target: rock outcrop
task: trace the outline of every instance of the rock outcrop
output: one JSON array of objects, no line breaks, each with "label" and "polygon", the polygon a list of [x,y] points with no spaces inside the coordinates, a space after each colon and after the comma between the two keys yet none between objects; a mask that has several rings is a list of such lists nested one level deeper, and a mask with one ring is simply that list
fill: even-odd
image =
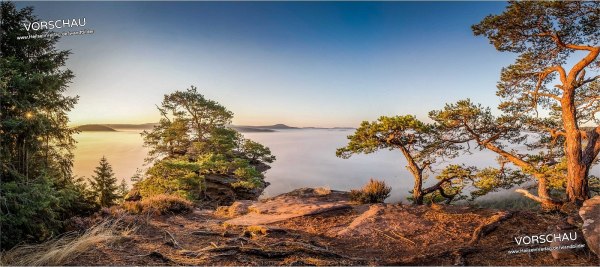
[{"label": "rock outcrop", "polygon": [[582,232],[588,246],[594,253],[600,257],[600,196],[596,196],[592,198],[585,201],[583,205],[579,211],[579,214],[583,221]]},{"label": "rock outcrop", "polygon": [[[245,208],[239,208],[248,204],[246,203],[235,203],[231,206],[219,209],[224,213],[231,216],[231,214],[241,215],[232,219],[225,221],[225,225],[249,226],[254,225],[262,225],[286,220],[291,218],[317,214],[331,211],[351,208],[348,198],[348,193],[340,191],[329,191],[320,189],[302,188],[279,196],[261,201],[257,201]],[[247,213],[242,215],[242,211]]]}]

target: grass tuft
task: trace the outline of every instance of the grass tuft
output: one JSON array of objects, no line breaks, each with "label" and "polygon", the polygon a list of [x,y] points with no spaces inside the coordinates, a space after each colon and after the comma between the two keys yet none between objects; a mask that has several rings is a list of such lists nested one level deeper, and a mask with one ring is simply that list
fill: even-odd
[{"label": "grass tuft", "polygon": [[391,187],[387,186],[383,181],[376,180],[371,178],[369,182],[362,188],[358,190],[350,190],[350,197],[353,202],[354,201],[365,204],[372,203],[383,203],[385,199],[389,197],[391,191]]},{"label": "grass tuft", "polygon": [[193,209],[193,203],[188,200],[176,195],[161,194],[153,196],[144,198],[140,201],[125,202],[122,206],[127,211],[134,214],[143,213],[151,213],[159,215],[168,214],[178,214],[191,212]]},{"label": "grass tuft", "polygon": [[117,226],[118,220],[107,220],[94,226],[81,235],[74,232],[67,233],[40,244],[30,245],[19,245],[1,254],[0,261],[0,265],[38,266],[49,266],[63,265],[69,262],[98,244],[112,241],[124,236],[133,230],[118,231]]}]

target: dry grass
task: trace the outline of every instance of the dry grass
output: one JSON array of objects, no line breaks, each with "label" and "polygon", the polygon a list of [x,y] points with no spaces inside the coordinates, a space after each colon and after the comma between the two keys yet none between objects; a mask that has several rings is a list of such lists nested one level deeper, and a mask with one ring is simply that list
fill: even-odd
[{"label": "dry grass", "polygon": [[391,187],[387,186],[383,181],[376,180],[371,178],[369,182],[359,190],[351,190],[350,195],[351,200],[366,204],[369,203],[383,203],[386,198],[389,197],[391,191]]},{"label": "dry grass", "polygon": [[130,234],[133,230],[131,229],[118,231],[117,226],[120,220],[107,220],[91,228],[83,234],[79,235],[73,232],[65,234],[53,239],[40,244],[32,245],[23,245],[17,246],[1,255],[0,263],[2,265],[39,266],[50,266],[63,265],[100,243],[110,242]]},{"label": "dry grass", "polygon": [[331,189],[327,186],[325,187],[319,187],[314,189],[315,194],[319,196],[323,196],[330,195],[331,193]]},{"label": "dry grass", "polygon": [[122,205],[125,210],[131,213],[137,214],[140,213],[151,213],[159,215],[168,214],[178,214],[191,212],[193,209],[193,203],[190,201],[179,196],[173,195],[162,194],[145,198],[140,201],[126,202]]}]

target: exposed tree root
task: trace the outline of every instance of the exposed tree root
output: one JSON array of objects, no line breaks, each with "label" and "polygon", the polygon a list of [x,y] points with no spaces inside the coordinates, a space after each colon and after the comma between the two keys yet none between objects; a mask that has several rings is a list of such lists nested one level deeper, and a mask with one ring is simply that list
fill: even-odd
[{"label": "exposed tree root", "polygon": [[169,258],[157,251],[153,251],[148,254],[142,255],[138,255],[136,256],[143,257],[147,257],[155,259],[160,261],[164,263],[175,264],[175,262]]},{"label": "exposed tree root", "polygon": [[234,236],[236,235],[227,231],[222,232],[214,231],[202,230],[199,230],[191,232],[192,235],[205,236],[216,236],[229,237]]},{"label": "exposed tree root", "polygon": [[254,247],[244,246],[236,246],[232,245],[228,246],[213,246],[202,249],[196,252],[191,252],[183,254],[184,256],[197,257],[206,253],[213,254],[215,255],[205,255],[205,257],[211,257],[230,256],[240,254],[255,256],[272,259],[275,258],[283,258],[298,255],[302,253],[328,258],[333,258],[344,259],[354,261],[365,261],[361,259],[352,258],[317,246],[301,242],[291,241],[283,241],[267,246],[258,246]]},{"label": "exposed tree root", "polygon": [[484,236],[496,229],[500,224],[502,222],[512,217],[514,213],[509,211],[503,211],[497,213],[489,218],[477,227],[474,231],[471,239],[469,243],[468,242],[469,246],[473,246]]},{"label": "exposed tree root", "polygon": [[421,265],[425,262],[435,259],[437,262],[441,262],[441,259],[446,258],[453,258],[452,263],[454,265],[463,266],[468,264],[466,260],[466,256],[472,253],[479,251],[479,249],[475,248],[467,247],[463,247],[458,249],[434,253],[422,254],[410,257],[404,260],[400,261],[396,261],[386,262],[381,265]]}]

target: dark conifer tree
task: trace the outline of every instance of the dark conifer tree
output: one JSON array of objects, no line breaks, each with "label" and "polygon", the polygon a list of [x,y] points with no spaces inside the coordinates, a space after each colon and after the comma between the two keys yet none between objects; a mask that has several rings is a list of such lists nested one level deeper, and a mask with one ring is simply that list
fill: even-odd
[{"label": "dark conifer tree", "polygon": [[90,181],[92,191],[95,197],[98,204],[102,207],[107,207],[113,205],[117,199],[121,198],[120,197],[117,191],[119,189],[117,184],[117,180],[112,169],[112,166],[108,163],[107,158],[103,156],[100,161],[98,166],[94,171],[95,175],[93,175]]},{"label": "dark conifer tree", "polygon": [[75,142],[71,135],[76,131],[69,127],[67,114],[77,102],[77,97],[64,96],[64,92],[75,75],[64,66],[70,52],[57,50],[55,46],[59,37],[48,37],[24,39],[19,37],[31,35],[44,35],[48,30],[26,30],[24,23],[38,21],[31,7],[17,9],[14,3],[2,1],[0,5],[0,194],[0,222],[2,226],[1,236],[2,248],[8,248],[28,237],[34,241],[43,239],[57,233],[61,229],[64,219],[90,206],[82,202],[82,194],[73,180],[71,171],[72,163],[72,152]]}]

